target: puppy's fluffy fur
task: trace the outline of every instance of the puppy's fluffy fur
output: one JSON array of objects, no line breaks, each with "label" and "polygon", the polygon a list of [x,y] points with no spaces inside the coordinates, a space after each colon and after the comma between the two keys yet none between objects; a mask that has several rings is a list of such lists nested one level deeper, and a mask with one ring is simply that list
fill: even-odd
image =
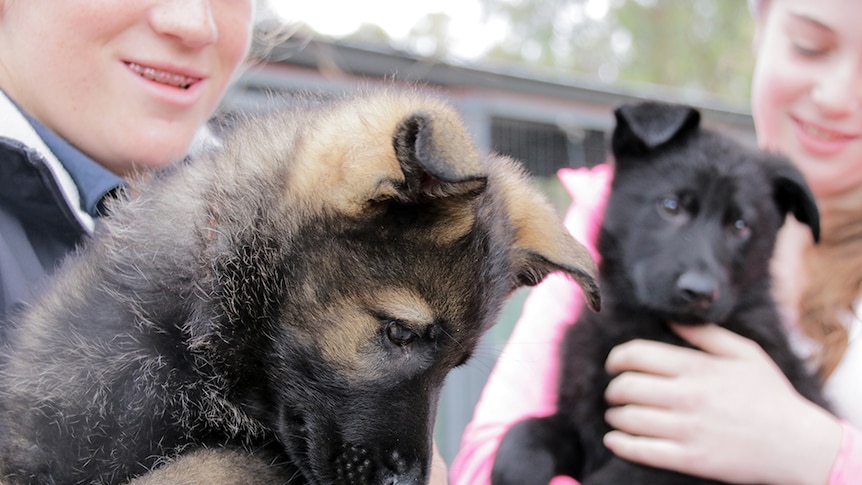
[{"label": "puppy's fluffy fur", "polygon": [[700,113],[686,106],[645,103],[619,107],[612,145],[615,162],[615,173],[598,241],[604,310],[600,313],[585,312],[568,330],[562,343],[558,409],[552,416],[525,420],[512,427],[500,445],[494,465],[493,484],[545,484],[555,475],[571,475],[586,485],[706,484],[711,482],[638,465],[618,458],[603,446],[602,437],[610,429],[603,419],[608,406],[603,395],[610,378],[603,364],[613,346],[637,338],[686,345],[668,326],[669,322],[695,325],[712,321],[756,341],[771,356],[802,395],[819,404],[824,404],[817,383],[791,351],[770,293],[769,262],[776,236],[788,212],[810,227],[816,240],[819,231],[818,214],[814,199],[801,174],[783,157],[746,149],[715,132],[700,127]]},{"label": "puppy's fluffy fur", "polygon": [[389,90],[330,99],[301,98],[273,113],[245,120],[222,146],[140,188],[137,195],[107,218],[92,242],[67,262],[46,292],[20,317],[3,354],[0,378],[0,474],[7,484],[123,483],[157,468],[137,484],[193,478],[196,483],[389,484],[426,482],[436,404],[446,373],[466,360],[512,290],[521,285],[538,283],[549,271],[563,270],[582,283],[593,305],[599,301],[589,254],[565,232],[552,208],[511,160],[476,151],[454,108],[422,92]]}]

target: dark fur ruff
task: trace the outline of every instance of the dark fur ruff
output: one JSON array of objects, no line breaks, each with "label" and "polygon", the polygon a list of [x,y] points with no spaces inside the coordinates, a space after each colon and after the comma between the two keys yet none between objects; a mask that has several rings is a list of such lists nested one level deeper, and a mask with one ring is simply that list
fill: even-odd
[{"label": "dark fur ruff", "polygon": [[537,284],[549,271],[564,270],[584,285],[593,305],[599,304],[592,263],[585,249],[567,235],[552,209],[511,160],[477,153],[452,107],[417,92],[392,91],[331,100],[298,100],[278,112],[246,120],[222,146],[146,185],[102,223],[93,241],[66,263],[50,288],[22,314],[4,352],[0,380],[0,481],[9,484],[119,484],[142,475],[135,483],[419,484],[427,481],[436,404],[446,373],[466,360],[512,290],[523,284]]},{"label": "dark fur ruff", "polygon": [[788,212],[810,227],[817,239],[820,219],[812,196],[800,173],[785,158],[749,150],[712,131],[699,127],[700,113],[685,106],[646,103],[620,107],[616,112],[618,124],[613,136],[615,174],[598,242],[603,308],[601,313],[583,312],[577,323],[568,329],[560,350],[562,360],[557,413],[549,417],[528,419],[514,425],[503,439],[496,457],[492,482],[496,485],[547,483],[554,475],[570,475],[586,485],[708,484],[713,482],[634,464],[616,457],[602,444],[602,436],[610,430],[603,417],[608,407],[603,395],[610,378],[603,365],[612,347],[637,337],[685,345],[667,326],[667,322],[693,324],[712,321],[756,341],[773,358],[802,396],[824,405],[816,379],[809,374],[790,349],[769,289],[769,262],[777,233]]}]

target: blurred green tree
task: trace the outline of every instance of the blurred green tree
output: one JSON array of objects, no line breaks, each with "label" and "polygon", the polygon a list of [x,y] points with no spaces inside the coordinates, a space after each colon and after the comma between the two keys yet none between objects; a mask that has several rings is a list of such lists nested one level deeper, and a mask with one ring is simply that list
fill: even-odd
[{"label": "blurred green tree", "polygon": [[624,85],[656,84],[715,95],[736,103],[747,103],[753,61],[752,48],[753,23],[744,0],[481,0],[487,18],[504,18],[511,28],[510,35],[488,52],[487,59],[531,64]]}]

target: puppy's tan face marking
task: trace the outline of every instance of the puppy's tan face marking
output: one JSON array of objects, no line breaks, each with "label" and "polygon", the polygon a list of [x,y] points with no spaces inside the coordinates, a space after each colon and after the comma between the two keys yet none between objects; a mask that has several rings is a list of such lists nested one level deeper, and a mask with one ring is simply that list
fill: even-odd
[{"label": "puppy's tan face marking", "polygon": [[330,321],[332,325],[322,326],[314,329],[313,344],[319,348],[326,359],[353,382],[372,381],[385,377],[391,359],[386,350],[388,325],[401,325],[401,330],[411,332],[418,337],[425,335],[437,318],[435,312],[421,296],[409,290],[393,288],[373,294],[357,295],[328,308],[321,319]]},{"label": "puppy's tan face marking", "polygon": [[373,301],[365,302],[368,307],[374,308],[375,313],[402,321],[418,331],[432,324],[436,318],[434,310],[423,300],[421,296],[409,290],[392,288],[386,290],[375,296]]}]

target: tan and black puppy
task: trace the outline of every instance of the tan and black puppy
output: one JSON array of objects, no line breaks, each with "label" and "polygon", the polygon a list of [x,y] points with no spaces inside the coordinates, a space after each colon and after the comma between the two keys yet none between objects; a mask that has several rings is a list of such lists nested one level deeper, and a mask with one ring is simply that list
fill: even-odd
[{"label": "tan and black puppy", "polygon": [[569,236],[550,206],[513,161],[476,151],[456,112],[448,104],[419,93],[392,90],[332,99],[299,99],[273,113],[244,120],[222,146],[136,190],[134,198],[108,216],[90,244],[67,262],[52,284],[19,319],[3,354],[0,387],[0,479],[12,484],[123,483],[143,475],[137,483],[165,483],[199,475],[207,483],[376,484],[422,484],[428,479],[435,408],[447,372],[465,362],[509,295],[517,286],[537,284],[548,272],[562,270],[582,284],[593,307],[599,304],[593,264],[584,248]]},{"label": "tan and black puppy", "polygon": [[669,328],[669,322],[693,325],[714,322],[755,341],[768,353],[804,397],[824,405],[817,379],[810,375],[790,347],[770,292],[769,264],[778,231],[789,213],[809,227],[816,241],[819,234],[819,214],[812,194],[801,173],[784,157],[746,148],[713,130],[701,127],[699,111],[687,106],[650,102],[621,106],[616,112],[617,125],[613,134],[614,176],[597,244],[603,305],[601,313],[585,312],[567,330],[560,349],[561,361],[556,414],[547,417],[531,418],[515,424],[503,438],[494,463],[492,482],[496,485],[521,485],[546,484],[555,475],[571,475],[585,485],[702,485],[719,483],[639,465],[617,458],[603,445],[602,438],[610,429],[603,417],[608,406],[603,393],[611,378],[604,365],[611,348],[631,339],[649,339],[681,345],[687,344]]}]

